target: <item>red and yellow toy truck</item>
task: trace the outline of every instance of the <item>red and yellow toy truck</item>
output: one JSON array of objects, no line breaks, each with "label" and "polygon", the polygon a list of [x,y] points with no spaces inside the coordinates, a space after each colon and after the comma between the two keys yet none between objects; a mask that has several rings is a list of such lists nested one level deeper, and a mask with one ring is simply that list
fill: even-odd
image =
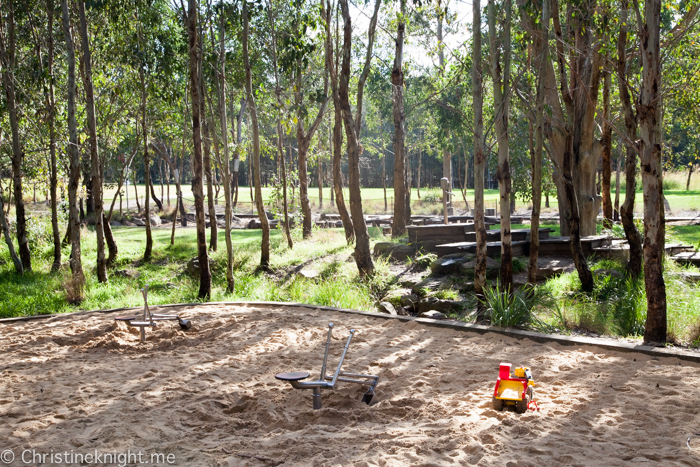
[{"label": "red and yellow toy truck", "polygon": [[493,409],[501,412],[506,405],[515,405],[515,413],[525,413],[530,403],[534,398],[534,381],[529,367],[521,367],[515,368],[514,375],[511,375],[511,370],[512,364],[508,363],[500,363],[499,372],[499,376],[495,386],[493,398]]}]

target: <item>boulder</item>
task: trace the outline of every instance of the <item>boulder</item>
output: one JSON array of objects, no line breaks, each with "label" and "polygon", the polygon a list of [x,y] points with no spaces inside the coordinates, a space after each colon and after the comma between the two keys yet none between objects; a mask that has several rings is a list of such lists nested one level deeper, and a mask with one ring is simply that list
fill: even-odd
[{"label": "boulder", "polygon": [[149,218],[152,226],[159,226],[163,223],[162,222],[160,218],[157,214],[153,213],[151,213]]},{"label": "boulder", "polygon": [[318,277],[320,272],[313,270],[302,269],[302,270],[297,272],[296,275],[297,277],[307,279],[314,279]]},{"label": "boulder", "polygon": [[430,310],[420,314],[421,317],[429,318],[434,319],[446,319],[447,317],[444,313],[434,310]]},{"label": "boulder", "polygon": [[110,226],[117,227],[123,226],[122,225],[120,222],[113,220],[109,222]]},{"label": "boulder", "polygon": [[127,220],[124,220],[122,224],[124,226],[136,226],[136,224],[134,224],[134,223]]},{"label": "boulder", "polygon": [[467,262],[473,257],[469,256],[463,255],[456,254],[458,255],[449,255],[439,258],[432,262],[430,266],[431,270],[434,274],[450,274],[457,273],[460,269],[461,265]]},{"label": "boulder", "polygon": [[421,281],[424,277],[420,274],[409,274],[411,275],[400,276],[399,283],[402,287],[411,288]]},{"label": "boulder", "polygon": [[[486,267],[487,277],[493,277],[497,276],[500,270],[500,262],[489,257],[487,257]],[[460,266],[460,270],[463,274],[474,275],[474,271],[476,259],[474,259],[464,263]]]},{"label": "boulder", "polygon": [[115,276],[128,278],[129,279],[136,279],[140,277],[140,272],[137,271],[132,269],[126,269],[124,270],[117,270],[114,274]]},{"label": "boulder", "polygon": [[399,261],[404,261],[416,252],[412,246],[387,242],[377,242],[374,247],[374,255],[377,256],[383,255],[388,256],[392,259]]},{"label": "boulder", "polygon": [[193,258],[189,261],[188,262],[186,266],[187,271],[191,276],[195,278],[199,277],[200,272],[199,271],[199,260],[197,257]]},{"label": "boulder", "polygon": [[686,282],[696,284],[700,283],[700,273],[687,271],[681,272],[668,272],[669,277],[676,278]]},{"label": "boulder", "polygon": [[146,225],[144,221],[142,219],[138,218],[134,217],[136,218],[132,218],[132,221],[134,225],[138,226],[142,226],[142,227]]},{"label": "boulder", "polygon": [[545,280],[550,278],[554,276],[562,274],[564,272],[563,268],[559,267],[550,267],[546,268],[542,268],[537,270],[536,276],[536,280],[540,281],[541,280]]},{"label": "boulder", "polygon": [[413,294],[408,294],[410,295],[405,295],[400,297],[400,301],[401,305],[402,306],[406,308],[413,308],[419,303],[420,299],[419,295]]},{"label": "boulder", "polygon": [[397,311],[396,310],[392,304],[388,302],[381,302],[380,301],[379,306],[380,311],[393,315],[398,315]]},{"label": "boulder", "polygon": [[415,294],[419,296],[425,295],[425,290],[433,291],[436,290],[447,289],[451,287],[453,280],[448,276],[428,276],[423,280],[413,286],[411,290]]},{"label": "boulder", "polygon": [[421,300],[418,305],[418,311],[420,315],[431,310],[439,311],[444,313],[460,311],[463,307],[464,303],[460,301],[446,300],[442,300],[435,297],[428,297]]}]

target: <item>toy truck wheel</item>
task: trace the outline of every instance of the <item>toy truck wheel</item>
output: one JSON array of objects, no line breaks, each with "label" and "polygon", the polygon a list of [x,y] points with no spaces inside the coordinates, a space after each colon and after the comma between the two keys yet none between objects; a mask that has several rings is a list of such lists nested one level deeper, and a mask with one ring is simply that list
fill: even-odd
[{"label": "toy truck wheel", "polygon": [[497,399],[496,397],[493,397],[492,401],[493,409],[497,411],[501,411],[504,409],[505,401],[501,399]]},{"label": "toy truck wheel", "polygon": [[529,394],[526,394],[524,398],[520,401],[516,401],[515,406],[515,412],[519,414],[525,413],[527,410],[530,399],[530,398]]}]

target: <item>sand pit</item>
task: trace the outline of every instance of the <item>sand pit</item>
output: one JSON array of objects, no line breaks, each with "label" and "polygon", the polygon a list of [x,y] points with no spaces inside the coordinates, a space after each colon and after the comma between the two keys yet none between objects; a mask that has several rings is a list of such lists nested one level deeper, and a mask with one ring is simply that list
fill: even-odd
[{"label": "sand pit", "polygon": [[[193,320],[193,329],[185,333],[174,323],[166,323],[150,333],[146,344],[140,346],[138,332],[110,320],[117,314],[95,313],[0,325],[0,451],[11,450],[17,459],[8,465],[23,465],[21,453],[142,453],[144,460],[157,453],[172,461],[155,465],[220,466],[308,465],[331,466],[473,465],[522,466],[569,465],[700,465],[700,437],[692,438],[688,450],[686,438],[700,431],[700,365],[673,358],[658,358],[642,354],[605,351],[593,346],[565,346],[513,339],[492,332],[484,335],[397,321],[303,308],[205,305],[166,309]],[[323,391],[323,410],[313,411],[310,391],[299,391],[273,377],[278,372],[300,370],[318,374],[328,325],[331,320],[336,325],[328,367],[335,366],[350,327],[358,329],[347,357],[345,369],[380,375],[376,404],[368,406],[360,402],[363,388],[342,383],[337,391]],[[491,408],[491,397],[500,361],[532,366],[541,411],[519,415],[511,411],[497,412]]]}]

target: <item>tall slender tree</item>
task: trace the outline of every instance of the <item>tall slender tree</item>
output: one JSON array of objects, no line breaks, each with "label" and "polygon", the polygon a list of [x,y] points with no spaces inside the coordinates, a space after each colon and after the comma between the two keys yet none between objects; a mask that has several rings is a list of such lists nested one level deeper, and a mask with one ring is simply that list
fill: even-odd
[{"label": "tall slender tree", "polygon": [[198,295],[199,299],[209,299],[211,295],[211,274],[207,249],[204,206],[202,146],[200,119],[200,96],[199,49],[197,0],[188,0],[187,24],[189,56],[189,85],[192,116],[193,149],[193,176],[192,183],[195,206],[195,211],[197,235],[198,259],[200,276],[200,283]]},{"label": "tall slender tree", "polygon": [[404,105],[404,87],[403,54],[404,40],[406,25],[406,0],[400,0],[400,9],[397,20],[397,35],[395,41],[395,53],[393,67],[391,75],[394,130],[394,137],[393,141],[394,155],[394,213],[392,225],[392,237],[398,237],[405,234],[408,221],[406,217],[406,202],[407,194],[405,168],[405,133],[404,122],[405,118]]},{"label": "tall slender tree", "polygon": [[484,214],[484,180],[486,160],[484,148],[483,123],[483,87],[482,64],[481,33],[481,11],[480,0],[473,0],[473,48],[472,71],[474,126],[474,183],[475,207],[474,220],[477,248],[476,247],[475,277],[474,285],[477,294],[483,294],[486,283],[486,262],[487,256],[486,233]]}]

